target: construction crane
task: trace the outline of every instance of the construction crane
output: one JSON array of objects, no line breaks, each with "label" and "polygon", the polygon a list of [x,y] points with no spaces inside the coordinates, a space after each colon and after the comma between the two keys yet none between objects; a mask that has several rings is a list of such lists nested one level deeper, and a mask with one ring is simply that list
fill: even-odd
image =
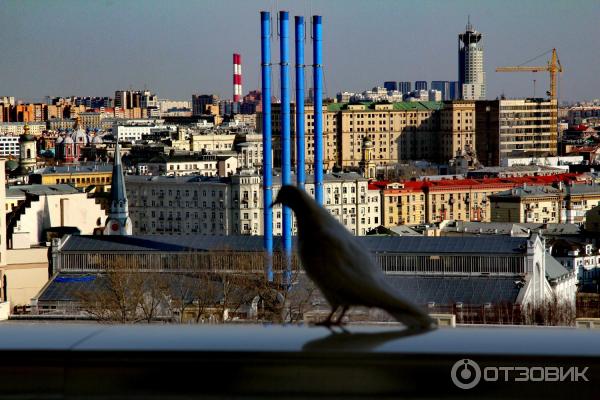
[{"label": "construction crane", "polygon": [[[550,75],[550,89],[546,94],[553,100],[557,100],[557,73],[564,71],[557,55],[556,49],[554,48],[518,66],[514,66],[500,67],[496,68],[496,72],[538,72],[547,71]],[[548,54],[552,52],[552,55],[546,66],[526,66],[524,65],[539,58]]]}]

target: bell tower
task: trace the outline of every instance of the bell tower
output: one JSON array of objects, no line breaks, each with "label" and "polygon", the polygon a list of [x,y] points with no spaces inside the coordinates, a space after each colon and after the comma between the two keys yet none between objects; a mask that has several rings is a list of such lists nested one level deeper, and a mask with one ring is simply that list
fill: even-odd
[{"label": "bell tower", "polygon": [[376,179],[376,164],[373,158],[373,154],[374,148],[373,142],[366,136],[364,136],[362,144],[362,159],[359,164],[361,168],[364,177],[368,179]]},{"label": "bell tower", "polygon": [[26,170],[30,172],[34,170],[36,166],[36,162],[37,150],[36,140],[34,136],[30,134],[30,128],[26,123],[24,127],[24,132],[19,138],[19,164],[21,168]]},{"label": "bell tower", "polygon": [[115,148],[115,152],[112,176],[111,189],[111,197],[110,210],[106,222],[104,232],[105,235],[132,235],[132,224],[128,214],[128,201],[126,195],[124,176],[121,161],[119,141],[117,137]]}]

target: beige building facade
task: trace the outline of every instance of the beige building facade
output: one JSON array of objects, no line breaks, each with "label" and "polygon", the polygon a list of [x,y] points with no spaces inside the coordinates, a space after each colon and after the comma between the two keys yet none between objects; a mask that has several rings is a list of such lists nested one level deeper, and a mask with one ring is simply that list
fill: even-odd
[{"label": "beige building facade", "polygon": [[440,126],[442,133],[442,160],[448,160],[456,156],[468,152],[475,151],[475,101],[455,101],[453,102],[446,102],[440,112]]},{"label": "beige building facade", "polygon": [[191,151],[195,152],[208,151],[206,152],[225,151],[229,151],[233,150],[236,136],[235,134],[230,134],[204,133],[202,134],[194,134],[190,136]]},{"label": "beige building facade", "polygon": [[[434,181],[374,182],[371,186],[381,189],[382,213],[382,223],[386,228],[405,224],[409,225],[438,223],[447,220],[471,221],[486,222],[494,221],[493,207],[489,197],[503,192],[524,186],[528,188],[545,187],[551,184],[558,184],[565,179],[576,179],[569,175],[555,175],[551,176],[474,179],[445,179]],[[564,220],[582,221],[581,210],[575,207],[584,204],[596,204],[591,199],[592,194],[588,192],[584,194],[579,192],[579,187],[584,185],[573,185],[571,195],[574,200],[569,211],[564,212]],[[508,220],[503,222],[520,222]]]},{"label": "beige building facade", "polygon": [[560,183],[554,186],[522,187],[502,192],[490,197],[492,208],[492,222],[546,223],[585,223],[587,212],[600,204],[600,185],[583,183],[570,185]]},{"label": "beige building facade", "polygon": [[[464,151],[475,148],[475,102],[469,101],[446,102],[350,103],[332,103],[323,107],[323,143],[324,169],[330,169],[336,166],[358,168],[364,156],[362,147],[365,140],[369,140],[373,145],[372,158],[376,165],[383,166],[409,160],[429,160],[435,162],[445,162]],[[314,111],[311,105],[306,105],[305,130],[306,144],[305,148],[306,170],[312,172],[314,160]],[[280,104],[273,104],[272,113],[272,126],[274,149],[274,166],[280,166],[281,140]],[[291,141],[295,143],[295,105],[291,104]],[[262,113],[257,115],[257,126],[260,131],[262,125]],[[292,147],[292,162],[295,162],[295,144]]]}]

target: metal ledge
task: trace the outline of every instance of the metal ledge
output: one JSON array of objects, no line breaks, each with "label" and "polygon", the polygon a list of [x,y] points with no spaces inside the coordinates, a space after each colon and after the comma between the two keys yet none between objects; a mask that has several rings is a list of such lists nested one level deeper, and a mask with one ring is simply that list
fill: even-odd
[{"label": "metal ledge", "polygon": [[[332,332],[326,329],[300,326],[224,325],[130,325],[126,326],[87,324],[4,323],[0,325],[0,397],[121,398],[129,397],[158,398],[184,398],[202,396],[213,398],[316,397],[347,398],[351,397],[412,398],[468,397],[519,398],[556,398],[577,394],[578,398],[593,398],[600,378],[600,335],[597,331],[566,328],[515,328],[489,327],[442,329],[414,336],[394,327],[350,326],[350,333]],[[475,360],[483,370],[486,366],[587,367],[588,382],[481,382],[475,389],[463,390],[455,387],[450,377],[452,365],[463,358]]]}]

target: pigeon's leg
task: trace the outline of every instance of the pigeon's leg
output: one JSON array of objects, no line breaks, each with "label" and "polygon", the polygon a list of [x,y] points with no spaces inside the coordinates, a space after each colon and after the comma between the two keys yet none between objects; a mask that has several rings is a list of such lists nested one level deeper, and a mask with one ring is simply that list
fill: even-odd
[{"label": "pigeon's leg", "polygon": [[343,306],[342,310],[336,321],[332,324],[338,326],[344,325],[343,324],[342,320],[346,312],[347,312],[349,308],[350,307],[346,305],[344,306]]},{"label": "pigeon's leg", "polygon": [[332,318],[339,308],[339,306],[334,306],[336,307],[332,307],[332,311],[331,312],[326,319],[320,322],[315,323],[316,326],[322,326],[329,327],[333,325],[334,324],[332,320]]}]

